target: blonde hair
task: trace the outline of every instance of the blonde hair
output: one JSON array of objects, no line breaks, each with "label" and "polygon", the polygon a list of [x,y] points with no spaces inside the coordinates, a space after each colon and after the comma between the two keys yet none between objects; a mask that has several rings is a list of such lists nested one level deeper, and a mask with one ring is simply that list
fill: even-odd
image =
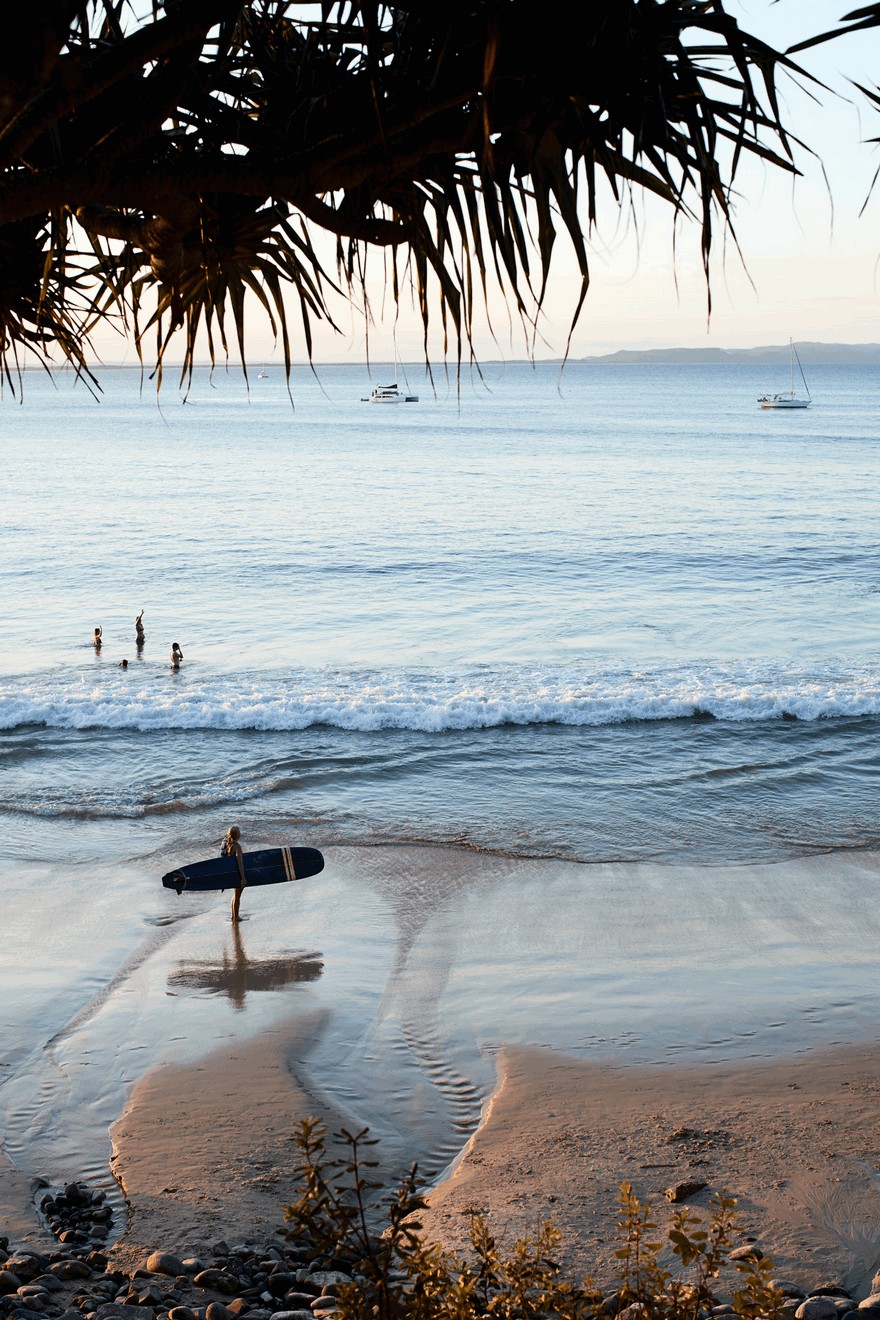
[{"label": "blonde hair", "polygon": [[237,840],[240,838],[241,830],[237,825],[233,825],[228,828],[227,835],[227,839]]}]

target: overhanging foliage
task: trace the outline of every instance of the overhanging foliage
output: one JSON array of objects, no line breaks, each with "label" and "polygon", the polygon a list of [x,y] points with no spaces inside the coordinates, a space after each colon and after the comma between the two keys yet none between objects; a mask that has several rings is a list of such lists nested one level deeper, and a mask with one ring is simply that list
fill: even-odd
[{"label": "overhanging foliage", "polygon": [[[460,357],[492,285],[530,328],[537,323],[557,236],[567,236],[581,276],[572,301],[574,326],[589,282],[588,238],[606,182],[617,206],[637,188],[698,219],[707,281],[714,226],[729,223],[730,188],[744,153],[793,171],[792,145],[780,118],[775,80],[788,59],[741,29],[718,0],[545,0],[416,0],[394,7],[371,0],[235,3],[230,0],[47,0],[16,8],[17,33],[0,52],[0,348],[7,380],[29,355],[58,352],[86,372],[89,330],[113,319],[133,333],[142,359],[159,368],[170,344],[181,343],[187,376],[200,332],[214,354],[234,351],[246,363],[245,299],[256,298],[268,315],[291,367],[291,305],[297,309],[308,354],[316,321],[330,321],[335,287],[364,301],[364,255],[371,246],[385,249],[394,299],[414,288],[425,332],[439,317],[445,351]],[[319,257],[319,231],[335,237],[337,268],[328,272]]]}]

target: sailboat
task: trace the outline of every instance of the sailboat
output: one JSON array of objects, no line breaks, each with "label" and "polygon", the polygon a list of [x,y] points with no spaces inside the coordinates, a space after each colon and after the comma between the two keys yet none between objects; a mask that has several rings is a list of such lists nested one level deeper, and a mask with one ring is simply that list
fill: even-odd
[{"label": "sailboat", "polygon": [[[760,395],[757,401],[762,408],[800,409],[809,407],[812,401],[804,373],[793,341],[790,340],[790,385],[788,390],[772,394]],[[794,381],[795,362],[800,374],[806,397],[798,397],[795,392]]]}]

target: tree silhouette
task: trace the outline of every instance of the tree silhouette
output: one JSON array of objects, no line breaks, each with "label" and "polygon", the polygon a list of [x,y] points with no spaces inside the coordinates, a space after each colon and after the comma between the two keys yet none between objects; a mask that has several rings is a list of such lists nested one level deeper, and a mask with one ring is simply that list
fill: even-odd
[{"label": "tree silhouette", "polygon": [[[775,83],[780,69],[799,72],[788,58],[741,29],[718,0],[544,0],[409,0],[393,6],[370,0],[234,3],[229,0],[44,0],[19,7],[0,54],[0,356],[8,383],[32,353],[48,364],[52,351],[89,373],[89,334],[97,324],[114,323],[133,336],[142,360],[159,371],[170,343],[181,344],[186,379],[200,334],[213,356],[233,352],[246,364],[245,299],[262,304],[291,369],[291,316],[296,314],[310,356],[314,323],[333,322],[331,304],[340,289],[366,314],[366,255],[382,248],[386,282],[397,302],[407,288],[418,297],[427,350],[429,324],[442,326],[444,353],[460,358],[472,341],[473,317],[497,288],[529,332],[537,325],[556,239],[565,235],[578,261],[571,327],[579,315],[589,280],[587,241],[606,183],[616,207],[638,189],[662,197],[677,214],[697,217],[707,284],[713,228],[730,223],[731,184],[745,154],[793,171],[792,145],[779,113]],[[322,260],[322,231],[335,239],[336,262]]]}]

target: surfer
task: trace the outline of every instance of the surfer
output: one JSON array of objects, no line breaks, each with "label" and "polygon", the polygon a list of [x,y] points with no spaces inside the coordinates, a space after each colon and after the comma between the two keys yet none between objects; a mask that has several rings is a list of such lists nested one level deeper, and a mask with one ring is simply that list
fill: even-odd
[{"label": "surfer", "polygon": [[183,653],[177,641],[173,641],[170,656],[172,670],[179,670],[180,666],[180,662],[183,658]]},{"label": "surfer", "polygon": [[232,856],[236,858],[241,884],[234,890],[231,905],[231,918],[233,923],[237,923],[239,919],[239,908],[241,896],[246,883],[243,861],[243,852],[240,842],[240,828],[234,824],[228,830],[221,848],[221,855],[226,856]]},{"label": "surfer", "polygon": [[142,610],[137,617],[135,621],[136,637],[136,645],[139,647],[143,646],[145,639],[145,632],[142,621],[144,611]]},{"label": "surfer", "polygon": [[102,642],[102,627],[99,626],[94,628],[94,647],[97,653],[101,650]]}]

